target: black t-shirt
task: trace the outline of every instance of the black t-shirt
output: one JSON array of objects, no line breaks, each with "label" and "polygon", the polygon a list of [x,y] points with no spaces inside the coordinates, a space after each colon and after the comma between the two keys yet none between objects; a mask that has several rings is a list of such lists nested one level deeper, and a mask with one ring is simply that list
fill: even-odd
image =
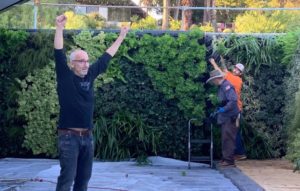
[{"label": "black t-shirt", "polygon": [[67,59],[65,53],[62,48],[61,50],[55,49],[54,51],[56,67],[57,83],[57,89],[60,107],[59,122],[58,128],[82,128],[93,129],[93,122],[94,98],[93,83],[96,77],[107,69],[108,63],[112,56],[105,52],[95,63],[90,66],[87,75],[83,78],[78,76],[68,67],[67,63]]}]

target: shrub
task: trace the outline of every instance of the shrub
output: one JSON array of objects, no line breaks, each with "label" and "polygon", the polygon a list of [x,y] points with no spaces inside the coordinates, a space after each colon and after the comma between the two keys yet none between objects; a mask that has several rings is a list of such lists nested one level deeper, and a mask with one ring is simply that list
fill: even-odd
[{"label": "shrub", "polygon": [[[96,94],[95,114],[95,118],[98,124],[96,128],[100,128],[99,124],[105,122],[108,124],[113,124],[115,114],[126,111],[129,115],[134,117],[142,122],[144,127],[152,129],[156,134],[160,135],[156,148],[158,155],[177,158],[181,158],[185,156],[187,135],[186,130],[186,120],[183,118],[182,113],[177,107],[175,101],[169,100],[166,99],[163,94],[154,90],[151,80],[147,74],[143,64],[137,64],[133,63],[128,60],[123,58],[119,64],[124,75],[125,79],[124,80],[116,80],[112,83],[103,85]],[[102,150],[109,147],[108,143],[102,140],[102,144],[95,144]],[[148,155],[154,153],[153,151],[144,149],[143,151]],[[131,134],[136,134],[138,129],[133,128]],[[102,154],[97,151],[97,155],[101,156]],[[100,132],[100,136],[99,139],[103,139]],[[115,157],[119,157],[116,152]],[[113,134],[107,136],[115,136]]]},{"label": "shrub", "polygon": [[194,30],[187,34],[180,34],[177,39],[169,35],[165,35],[161,37],[152,37],[149,35],[144,35],[140,42],[140,47],[138,51],[134,56],[134,60],[145,65],[146,70],[152,81],[154,88],[165,95],[167,99],[177,101],[178,108],[183,112],[186,119],[197,118],[202,121],[205,115],[204,110],[205,106],[204,101],[205,97],[203,83],[200,83],[200,79],[206,71],[206,64],[204,59],[205,55],[205,48],[198,43],[198,39],[203,38],[203,34],[198,30]]},{"label": "shrub", "polygon": [[148,15],[145,19],[141,19],[136,22],[133,22],[131,26],[131,29],[142,29],[140,30],[149,29],[157,29],[157,22],[153,17],[149,16]]},{"label": "shrub", "polygon": [[110,120],[103,117],[98,118],[96,121],[94,131],[95,143],[96,147],[95,149],[96,155],[95,157],[102,160],[114,160],[129,159],[132,157],[140,157],[150,153],[156,153],[156,149],[159,138],[159,134],[154,132],[152,128],[146,125],[138,114],[132,114],[131,112],[124,110],[115,112]]},{"label": "shrub", "polygon": [[55,136],[58,117],[58,100],[56,90],[56,78],[54,66],[54,63],[52,63],[39,70],[35,70],[33,73],[28,75],[24,80],[20,81],[22,89],[19,93],[19,97],[18,101],[19,105],[18,114],[25,117],[27,123],[24,128],[25,128],[25,135],[24,146],[32,151],[36,155],[41,153],[52,156],[56,156],[57,153],[55,141],[56,134]]}]

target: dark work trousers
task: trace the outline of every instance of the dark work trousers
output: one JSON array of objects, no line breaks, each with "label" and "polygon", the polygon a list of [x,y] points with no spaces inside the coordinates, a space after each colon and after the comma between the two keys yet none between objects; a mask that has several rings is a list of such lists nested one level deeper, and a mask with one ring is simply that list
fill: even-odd
[{"label": "dark work trousers", "polygon": [[93,156],[94,152],[93,139],[92,133],[85,135],[78,135],[71,133],[66,133],[62,134],[58,133],[58,146],[60,166],[61,168],[60,175],[58,178],[57,184],[56,191],[70,191],[71,187],[74,181],[73,191],[87,191],[88,183],[91,177],[92,172]]},{"label": "dark work trousers", "polygon": [[241,124],[240,126],[242,119],[242,113],[240,113],[239,118],[236,120],[240,120],[238,122],[238,127],[239,125],[238,131],[236,137],[236,142],[235,155],[245,155],[245,151],[244,144],[242,136]]},{"label": "dark work trousers", "polygon": [[222,148],[222,154],[223,160],[231,164],[234,164],[234,156],[235,146],[236,136],[238,129],[236,126],[236,125],[235,121],[229,120],[227,120],[227,121],[221,124],[221,130]]},{"label": "dark work trousers", "polygon": [[236,145],[235,154],[238,155],[245,155],[245,150],[244,146],[243,141],[241,130],[241,127],[239,127],[238,130],[236,137]]}]

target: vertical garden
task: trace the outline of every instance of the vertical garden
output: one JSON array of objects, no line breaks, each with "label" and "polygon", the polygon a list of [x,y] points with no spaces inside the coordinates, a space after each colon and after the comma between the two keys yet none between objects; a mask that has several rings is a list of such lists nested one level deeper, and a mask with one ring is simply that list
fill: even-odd
[{"label": "vertical garden", "polygon": [[[212,69],[206,62],[208,52],[204,42],[204,34],[197,29],[184,33],[179,32],[174,35],[166,34],[158,36],[149,34],[138,35],[132,31],[127,37],[116,55],[111,61],[108,71],[97,79],[95,89],[96,101],[94,118],[95,158],[103,160],[121,160],[139,156],[157,155],[181,159],[186,159],[187,153],[187,123],[190,118],[198,118],[196,126],[204,129],[204,122],[210,112],[214,110],[216,97],[214,88],[205,84],[208,72]],[[299,160],[300,156],[299,150],[300,142],[299,106],[300,48],[299,44],[300,30],[279,36],[260,37],[246,36],[229,36],[219,39],[213,43],[214,50],[225,57],[229,68],[236,62],[244,63],[246,67],[242,96],[244,104],[244,118],[242,127],[248,156],[252,158],[269,158],[286,156],[293,161]],[[56,157],[56,129],[59,105],[58,106],[53,58],[53,31],[31,33],[24,31],[0,30],[0,57],[1,61],[0,70],[1,75],[0,136],[1,145],[0,152],[1,157],[12,156],[41,156]],[[65,48],[67,53],[76,48],[86,49],[92,62],[97,59],[116,38],[118,34],[110,33],[83,31],[77,34],[69,31],[65,34]],[[218,143],[218,128],[216,132],[216,143]],[[217,149],[215,155],[220,156]]]}]

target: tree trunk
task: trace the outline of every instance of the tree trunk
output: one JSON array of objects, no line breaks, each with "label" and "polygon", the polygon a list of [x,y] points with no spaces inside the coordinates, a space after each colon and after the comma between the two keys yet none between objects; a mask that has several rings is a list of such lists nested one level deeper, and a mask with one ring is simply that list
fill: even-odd
[{"label": "tree trunk", "polygon": [[[204,13],[203,18],[203,23],[206,24],[204,23],[209,23],[210,19],[210,17],[209,10],[204,10],[203,15]],[[210,7],[210,0],[205,0],[204,3],[204,7]]]},{"label": "tree trunk", "polygon": [[169,10],[170,0],[163,0],[163,8],[164,6],[163,11],[163,17],[162,26],[162,30],[164,30],[168,29],[169,25],[169,18],[170,12]]},{"label": "tree trunk", "polygon": [[[217,12],[215,8],[213,11],[212,9],[211,15],[212,13],[211,19],[212,17],[211,22],[214,29],[214,32],[217,32],[218,31],[217,26]],[[215,7],[215,0],[211,0],[211,3],[212,7]]]},{"label": "tree trunk", "polygon": [[[188,30],[192,23],[192,12],[193,14],[192,10],[185,10],[183,14],[183,19],[182,17],[183,25],[183,30]],[[195,0],[182,0],[181,2],[182,6],[191,7],[192,7],[194,3],[192,2]]]},{"label": "tree trunk", "polygon": [[[203,18],[203,22],[204,24],[211,23],[213,27],[215,32],[217,31],[216,14],[216,10],[205,10],[204,13]],[[215,0],[205,0],[204,5],[206,7],[215,7]]]},{"label": "tree trunk", "polygon": [[[178,20],[179,13],[179,9],[175,9],[174,18],[174,20]],[[180,0],[176,0],[176,6],[180,6]]]}]

